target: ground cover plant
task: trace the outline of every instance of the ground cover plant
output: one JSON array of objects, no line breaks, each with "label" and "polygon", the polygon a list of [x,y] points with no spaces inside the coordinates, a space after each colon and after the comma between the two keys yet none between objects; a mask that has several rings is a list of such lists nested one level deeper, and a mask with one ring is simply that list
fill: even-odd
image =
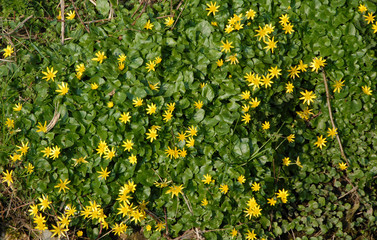
[{"label": "ground cover plant", "polygon": [[376,88],[375,53],[377,25],[374,19],[376,4],[372,1],[319,0],[311,1],[244,1],[240,0],[210,1],[106,1],[49,1],[34,4],[19,0],[17,7],[3,7],[0,73],[1,77],[0,160],[1,183],[0,207],[2,231],[16,238],[37,238],[47,229],[56,237],[66,239],[124,239],[131,235],[151,239],[376,239],[376,199],[377,147],[375,94]]}]

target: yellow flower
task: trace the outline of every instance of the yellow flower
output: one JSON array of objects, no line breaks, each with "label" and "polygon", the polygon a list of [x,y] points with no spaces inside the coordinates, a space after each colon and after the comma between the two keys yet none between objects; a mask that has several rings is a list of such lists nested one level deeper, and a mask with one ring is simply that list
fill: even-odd
[{"label": "yellow flower", "polygon": [[133,99],[133,103],[134,107],[137,107],[142,106],[143,102],[143,99],[141,99],[138,97],[135,99]]},{"label": "yellow flower", "polygon": [[290,143],[294,142],[295,135],[293,134],[291,134],[287,137],[287,141]]},{"label": "yellow flower", "polygon": [[184,141],[186,138],[186,134],[183,132],[180,133],[179,132],[177,137],[179,141]]},{"label": "yellow flower", "polygon": [[27,169],[27,173],[30,174],[34,171],[34,166],[30,163],[28,163]]},{"label": "yellow flower", "polygon": [[290,77],[293,79],[295,79],[295,77],[299,77],[300,70],[299,72],[298,67],[299,66],[291,66],[289,71],[288,69],[289,74],[289,78]]},{"label": "yellow flower", "polygon": [[362,4],[360,4],[358,8],[358,11],[362,13],[366,12],[367,10],[366,6]]},{"label": "yellow flower", "polygon": [[147,65],[146,68],[148,71],[149,73],[152,69],[152,71],[156,71],[155,70],[156,63],[153,61],[148,61],[150,62],[145,65]]},{"label": "yellow flower", "polygon": [[118,63],[118,68],[121,72],[123,70],[125,66],[124,63]]},{"label": "yellow flower", "polygon": [[3,56],[5,58],[11,56],[11,55],[14,51],[11,45],[7,45],[7,47],[2,50],[4,51]]},{"label": "yellow flower", "polygon": [[373,33],[377,33],[377,23],[376,21],[373,25],[372,23],[372,29],[374,30]]},{"label": "yellow flower", "polygon": [[103,61],[103,60],[107,59],[107,56],[105,56],[105,52],[104,51],[100,52],[102,51],[98,51],[95,55],[96,55],[96,58],[92,58],[93,61],[96,61],[100,63],[101,65]]},{"label": "yellow flower", "polygon": [[225,31],[227,33],[229,33],[233,31],[234,29],[233,25],[230,25],[230,24],[226,26]]},{"label": "yellow flower", "polygon": [[37,216],[38,212],[38,206],[34,204],[33,203],[30,207],[30,209],[28,211],[31,217],[32,216]]},{"label": "yellow flower", "polygon": [[172,26],[174,22],[174,19],[171,17],[167,17],[169,18],[165,19],[165,25],[168,27]]},{"label": "yellow flower", "polygon": [[22,155],[20,154],[12,154],[14,155],[10,155],[10,157],[11,161],[15,162],[19,160],[21,160]]},{"label": "yellow flower", "polygon": [[115,104],[111,101],[110,100],[107,104],[108,109],[109,108],[112,108],[114,105]]},{"label": "yellow flower", "polygon": [[206,175],[204,175],[204,179],[201,181],[205,184],[210,184],[212,181],[212,176],[208,174]]},{"label": "yellow flower", "polygon": [[197,109],[201,109],[203,105],[203,102],[199,100],[195,102],[194,105]]},{"label": "yellow flower", "polygon": [[229,189],[228,185],[225,184],[221,184],[220,188],[219,188],[222,193],[227,194],[227,193],[229,190]]},{"label": "yellow flower", "polygon": [[260,102],[260,100],[259,102],[256,96],[254,99],[253,97],[249,103],[253,109],[254,108],[255,108],[259,106]]},{"label": "yellow flower", "polygon": [[147,114],[150,115],[154,114],[155,113],[157,108],[155,104],[153,103],[149,104],[147,106]]},{"label": "yellow flower", "polygon": [[197,135],[197,131],[198,132],[196,127],[192,126],[191,127],[190,126],[186,132],[187,133],[191,136],[192,136],[192,137]]},{"label": "yellow flower", "polygon": [[57,17],[58,20],[62,20],[60,19],[62,18],[61,11],[59,11],[59,15]]},{"label": "yellow flower", "polygon": [[291,82],[287,82],[289,83],[286,83],[285,89],[286,87],[286,93],[292,93],[294,88],[294,86]]},{"label": "yellow flower", "polygon": [[301,59],[300,61],[297,69],[301,71],[302,72],[306,72],[306,68],[309,66],[306,64],[305,65]]},{"label": "yellow flower", "polygon": [[285,32],[285,34],[292,34],[294,32],[293,28],[294,26],[290,23],[286,24],[283,28],[283,29]]},{"label": "yellow flower", "polygon": [[207,3],[206,5],[209,7],[205,9],[208,11],[209,11],[207,15],[207,16],[211,14],[212,13],[215,17],[216,12],[220,11],[217,9],[221,6],[216,6],[217,3],[215,2],[213,5],[212,0],[210,4]]},{"label": "yellow flower", "polygon": [[70,181],[66,179],[63,181],[62,179],[58,179],[60,180],[60,183],[55,186],[55,188],[59,188],[59,191],[57,192],[61,193],[59,192],[63,190],[64,194],[65,192],[65,190],[69,190],[69,188],[67,186],[68,183],[69,185]]},{"label": "yellow flower", "polygon": [[50,70],[47,66],[47,71],[45,72],[42,71],[43,75],[44,75],[46,76],[42,77],[42,79],[46,79],[47,83],[50,80],[54,81],[54,77],[56,77],[56,75],[58,72],[59,71],[54,71],[54,67],[50,67],[52,68]]},{"label": "yellow flower", "polygon": [[273,53],[275,48],[278,47],[275,45],[279,42],[278,41],[274,41],[274,37],[270,38],[272,39],[268,38],[269,39],[265,42],[267,45],[268,46],[264,47],[264,49],[271,50],[272,54]]},{"label": "yellow flower", "polygon": [[101,156],[105,153],[108,148],[108,147],[106,142],[101,140],[98,145],[98,148],[96,149],[97,153]]},{"label": "yellow flower", "polygon": [[285,15],[283,15],[280,17],[278,18],[280,19],[279,23],[283,26],[287,25],[289,22],[289,17],[286,13]]},{"label": "yellow flower", "polygon": [[222,59],[218,59],[217,62],[216,62],[218,67],[221,67],[223,64],[224,63]]},{"label": "yellow flower", "polygon": [[49,157],[54,159],[58,158],[60,154],[60,150],[62,150],[57,146],[51,148],[51,152],[49,156]]},{"label": "yellow flower", "polygon": [[154,26],[150,21],[149,19],[144,26],[144,29],[151,30],[152,30],[153,26]]},{"label": "yellow flower", "polygon": [[327,146],[326,145],[325,143],[327,142],[325,137],[324,139],[322,135],[321,134],[319,138],[317,135],[317,140],[314,144],[321,149],[322,149],[323,146]]},{"label": "yellow flower", "polygon": [[237,54],[235,54],[230,56],[229,56],[227,60],[226,59],[227,63],[229,61],[232,63],[230,64],[235,64],[239,63],[238,59],[237,58]]},{"label": "yellow flower", "polygon": [[61,85],[58,85],[59,88],[60,89],[55,91],[61,94],[58,95],[64,95],[68,93],[69,87],[68,89],[68,84],[67,84],[63,82]]},{"label": "yellow flower", "polygon": [[302,95],[304,96],[298,99],[303,100],[304,105],[306,102],[309,106],[311,102],[313,102],[316,97],[316,95],[312,92],[314,91],[309,91],[305,90],[305,92],[300,92],[301,96]]},{"label": "yellow flower", "polygon": [[250,97],[250,91],[245,91],[241,93],[241,96],[243,100],[248,100]]},{"label": "yellow flower", "polygon": [[295,164],[301,168],[303,168],[303,167],[300,161],[299,156],[298,156],[296,161]]},{"label": "yellow flower", "polygon": [[107,168],[107,166],[104,170],[101,166],[101,171],[97,171],[97,173],[101,174],[99,176],[100,181],[102,179],[106,180],[107,176],[108,177],[110,173],[110,170],[108,173]]},{"label": "yellow flower", "polygon": [[130,123],[131,115],[130,117],[129,112],[125,113],[123,112],[121,115],[121,117],[119,119],[121,122],[127,124],[129,121]]},{"label": "yellow flower", "polygon": [[151,225],[148,224],[145,228],[146,231],[151,231],[152,228]]},{"label": "yellow flower", "polygon": [[242,117],[242,120],[240,121],[242,121],[246,124],[248,124],[250,122],[251,118],[250,114],[249,113],[245,113]]},{"label": "yellow flower", "polygon": [[8,185],[9,187],[13,182],[12,176],[13,170],[10,171],[10,172],[7,170],[4,172],[3,173],[3,182],[6,182]]},{"label": "yellow flower", "polygon": [[158,64],[162,61],[162,58],[158,56],[157,56],[154,61],[157,65]]},{"label": "yellow flower", "polygon": [[157,231],[161,231],[166,228],[165,227],[164,223],[160,222],[158,222],[158,224],[156,225],[156,229]]},{"label": "yellow flower", "polygon": [[203,206],[207,206],[208,205],[208,201],[205,197],[201,202],[202,207]]},{"label": "yellow flower", "polygon": [[75,161],[74,167],[75,166],[80,163],[89,163],[85,160],[86,158],[86,156],[82,157],[81,157],[77,159],[71,159],[74,161]]},{"label": "yellow flower", "polygon": [[328,137],[330,137],[334,138],[337,134],[337,128],[328,128],[327,134],[328,132]]},{"label": "yellow flower", "polygon": [[283,160],[283,165],[288,166],[290,163],[291,162],[289,157],[287,157],[283,158],[282,162]]},{"label": "yellow flower", "polygon": [[338,94],[344,85],[344,79],[343,82],[340,78],[340,80],[335,81],[334,86],[333,84],[334,90],[333,89],[334,94],[336,92],[338,92]]},{"label": "yellow flower", "polygon": [[255,240],[256,238],[256,234],[255,234],[253,229],[251,233],[248,229],[248,231],[246,235],[246,239],[249,240]]},{"label": "yellow flower", "polygon": [[348,164],[341,162],[343,163],[339,163],[339,168],[342,170],[346,170],[348,166],[346,165]]},{"label": "yellow flower", "polygon": [[75,70],[77,71],[75,72],[81,72],[82,74],[85,70],[85,66],[82,62],[81,64],[77,65]]},{"label": "yellow flower", "polygon": [[372,95],[372,89],[371,91],[370,87],[366,86],[362,86],[362,91],[367,95]]},{"label": "yellow flower", "polygon": [[146,139],[148,140],[149,138],[152,143],[154,139],[155,141],[157,137],[158,136],[157,131],[156,129],[149,129],[149,131],[148,129],[149,133],[146,133],[147,137]]},{"label": "yellow flower", "polygon": [[225,51],[225,53],[230,52],[230,49],[235,47],[232,46],[232,42],[228,42],[228,41],[227,39],[225,44],[222,40],[221,42],[223,45],[222,44],[221,49],[222,47],[221,52]]},{"label": "yellow flower", "polygon": [[131,164],[133,165],[137,163],[137,158],[133,153],[128,159]]},{"label": "yellow flower", "polygon": [[185,188],[181,185],[177,186],[178,185],[173,185],[173,186],[169,188],[169,190],[165,193],[167,194],[171,193],[172,195],[172,199],[175,195],[176,196],[178,197],[179,193],[183,194],[182,191]]},{"label": "yellow flower", "polygon": [[242,175],[240,175],[237,179],[237,181],[241,184],[245,183],[246,180],[244,176]]},{"label": "yellow flower", "polygon": [[373,13],[367,13],[369,14],[364,16],[365,20],[365,22],[366,20],[368,24],[371,23],[372,23],[373,25],[375,16],[373,16]]},{"label": "yellow flower", "polygon": [[126,151],[126,149],[129,153],[133,148],[134,142],[133,144],[132,140],[125,140],[127,141],[123,141],[123,143],[122,147],[126,148],[123,150]]},{"label": "yellow flower", "polygon": [[45,149],[40,152],[44,153],[43,157],[49,157],[51,153],[52,149],[49,147],[45,147],[47,148],[43,148]]},{"label": "yellow flower", "polygon": [[253,10],[251,9],[247,11],[246,14],[247,19],[255,20],[254,19],[254,18],[256,14],[257,13]]},{"label": "yellow flower", "polygon": [[213,21],[211,23],[212,26],[218,26],[218,23]]},{"label": "yellow flower", "polygon": [[310,68],[311,66],[313,73],[314,71],[318,72],[318,70],[320,67],[324,67],[326,64],[325,65],[326,60],[324,58],[323,60],[321,56],[320,58],[315,57],[314,59],[313,57],[313,61],[310,64]]},{"label": "yellow flower", "polygon": [[260,190],[260,183],[258,183],[254,182],[252,185],[251,189],[253,189],[251,190],[256,192]]},{"label": "yellow flower", "polygon": [[77,236],[78,237],[82,237],[83,235],[83,233],[80,229],[79,232],[78,230],[76,234]]},{"label": "yellow flower", "polygon": [[243,105],[242,107],[242,111],[246,113],[247,112],[249,111],[250,107],[249,105]]},{"label": "yellow flower", "polygon": [[166,122],[170,121],[173,115],[171,114],[173,113],[167,110],[165,110],[163,116],[163,120]]},{"label": "yellow flower", "polygon": [[287,191],[283,189],[281,190],[279,190],[277,194],[276,192],[277,196],[277,198],[280,198],[283,203],[286,203],[287,202],[287,198],[289,195]]},{"label": "yellow flower", "polygon": [[268,198],[270,199],[267,199],[268,204],[270,204],[270,206],[275,206],[275,205],[277,201],[273,198]]},{"label": "yellow flower", "polygon": [[96,83],[92,83],[91,86],[92,91],[93,90],[98,89],[98,85]]},{"label": "yellow flower", "polygon": [[186,146],[189,147],[193,147],[195,143],[195,139],[194,141],[193,137],[189,137],[189,139],[187,141]]},{"label": "yellow flower", "polygon": [[21,156],[26,155],[27,152],[29,148],[28,143],[27,141],[26,144],[22,141],[21,142],[21,146],[17,146],[18,150],[17,148],[17,152],[20,152],[21,154]]},{"label": "yellow flower", "polygon": [[264,85],[265,88],[270,87],[272,86],[270,85],[274,82],[272,80],[272,76],[269,74],[268,74],[264,76],[263,75],[261,85]]},{"label": "yellow flower", "polygon": [[123,223],[117,224],[119,223],[114,224],[116,225],[112,227],[112,232],[113,230],[115,237],[116,235],[120,236],[123,233],[125,233],[127,229],[127,225],[122,222]]},{"label": "yellow flower", "polygon": [[118,59],[117,59],[119,63],[123,63],[126,59],[128,57],[124,54],[120,54],[118,57]]},{"label": "yellow flower", "polygon": [[14,128],[14,120],[7,118],[6,122],[5,123],[6,126],[11,129]]},{"label": "yellow flower", "polygon": [[279,73],[283,70],[277,68],[279,67],[275,66],[275,67],[271,67],[271,68],[267,70],[269,71],[271,76],[274,77],[278,78],[281,73]]},{"label": "yellow flower", "polygon": [[262,129],[264,130],[268,130],[270,127],[270,125],[269,121],[265,121],[262,125]]},{"label": "yellow flower", "polygon": [[49,202],[48,195],[44,196],[46,195],[42,195],[42,197],[37,199],[41,202],[37,205],[40,205],[40,210],[43,211],[46,209],[49,209],[49,204],[53,203],[50,200]]},{"label": "yellow flower", "polygon": [[67,18],[65,19],[72,20],[75,18],[75,12],[71,10],[72,11],[65,13],[67,14]]},{"label": "yellow flower", "polygon": [[254,30],[258,33],[254,36],[259,37],[258,41],[259,40],[260,41],[263,37],[263,41],[264,41],[266,36],[268,37],[268,32],[266,28],[261,28],[263,27],[259,26],[259,30]]},{"label": "yellow flower", "polygon": [[113,160],[111,159],[116,155],[116,151],[114,147],[113,146],[111,150],[107,147],[105,150],[105,159]]}]

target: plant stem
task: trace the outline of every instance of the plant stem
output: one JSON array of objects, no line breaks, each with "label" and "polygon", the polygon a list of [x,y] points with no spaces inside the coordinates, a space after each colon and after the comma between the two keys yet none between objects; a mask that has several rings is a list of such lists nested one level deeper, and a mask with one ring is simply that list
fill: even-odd
[{"label": "plant stem", "polygon": [[[333,117],[332,112],[330,100],[330,95],[328,86],[327,81],[327,80],[324,69],[322,67],[322,74],[325,87],[326,93],[327,105],[329,113],[329,115],[333,129],[337,129],[336,128]],[[341,154],[343,158],[347,163],[349,166],[349,162],[344,152],[341,141],[338,133],[336,136],[339,146]]]}]

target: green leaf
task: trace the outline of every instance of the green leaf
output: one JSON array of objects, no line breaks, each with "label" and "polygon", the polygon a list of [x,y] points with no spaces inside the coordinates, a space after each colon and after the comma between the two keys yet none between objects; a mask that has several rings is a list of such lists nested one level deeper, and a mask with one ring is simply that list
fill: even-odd
[{"label": "green leaf", "polygon": [[109,4],[108,0],[97,0],[96,3],[96,7],[99,12],[104,16],[107,16],[109,12],[110,8],[110,4]]}]

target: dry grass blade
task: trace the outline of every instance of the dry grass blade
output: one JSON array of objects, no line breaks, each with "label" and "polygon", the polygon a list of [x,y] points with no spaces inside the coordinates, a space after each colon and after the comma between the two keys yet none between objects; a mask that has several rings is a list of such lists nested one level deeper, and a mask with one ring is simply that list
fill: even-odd
[{"label": "dry grass blade", "polygon": [[58,111],[58,104],[56,104],[55,109],[54,115],[52,119],[48,125],[47,128],[47,132],[49,132],[56,124],[59,119],[60,115],[60,113]]}]

